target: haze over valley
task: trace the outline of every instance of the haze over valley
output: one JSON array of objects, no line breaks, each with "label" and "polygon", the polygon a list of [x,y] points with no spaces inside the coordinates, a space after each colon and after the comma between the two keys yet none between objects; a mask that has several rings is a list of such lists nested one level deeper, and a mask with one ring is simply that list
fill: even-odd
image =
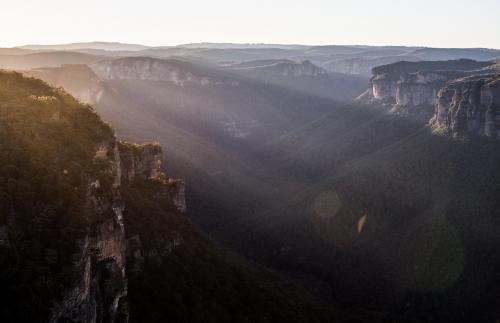
[{"label": "haze over valley", "polygon": [[[178,3],[166,11],[162,4],[147,1],[153,10],[168,12],[162,21],[157,14],[123,3],[122,13],[106,28],[107,5],[78,3],[82,17],[60,2],[61,13],[51,13],[33,3],[23,11],[11,2],[11,13],[20,12],[34,24],[43,16],[64,22],[63,13],[75,19],[75,24],[45,32],[53,23],[40,24],[38,36],[28,39],[21,26],[17,34],[0,37],[0,322],[492,322],[500,321],[500,49],[493,49],[500,26],[490,17],[497,4],[484,0],[484,17],[476,12],[479,4],[453,7],[448,0],[411,5],[415,16],[434,18],[438,9],[448,8],[456,19],[444,18],[449,37],[432,22],[433,32],[396,22],[413,19],[399,5],[383,0],[378,25],[371,24],[372,3],[360,4],[358,17],[352,4],[311,2],[310,7],[290,3],[278,16],[275,4],[270,4],[252,31],[244,23],[256,10],[225,3],[187,7]],[[202,30],[186,26],[165,42],[172,30],[165,27],[183,20],[196,24],[209,19],[205,34],[222,42],[192,42]],[[80,21],[87,10],[95,12],[95,25],[82,30]],[[81,41],[102,38],[92,31],[96,28],[120,41]],[[368,45],[337,45],[348,35]],[[470,17],[470,31],[463,27],[467,9]],[[324,29],[323,35],[312,23],[314,16]],[[280,28],[293,20],[289,32]],[[182,34],[186,44],[174,45]],[[330,20],[319,19],[332,11]],[[341,36],[339,22],[346,24]],[[301,11],[310,15],[298,20]],[[221,28],[230,22],[235,29]]]}]

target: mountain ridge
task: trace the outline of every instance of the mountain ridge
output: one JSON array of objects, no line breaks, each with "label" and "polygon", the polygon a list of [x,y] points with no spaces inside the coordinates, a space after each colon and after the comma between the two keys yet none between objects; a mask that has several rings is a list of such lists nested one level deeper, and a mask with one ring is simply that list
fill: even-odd
[{"label": "mountain ridge", "polygon": [[82,104],[61,89],[51,88],[41,80],[25,77],[18,73],[0,71],[0,129],[2,133],[0,169],[2,212],[0,216],[0,278],[2,282],[0,316],[3,322],[36,321],[65,322],[147,322],[168,320],[172,322],[206,322],[245,321],[260,322],[285,320],[293,322],[343,320],[349,316],[327,309],[307,295],[280,281],[269,271],[254,265],[215,244],[200,233],[187,218],[183,182],[167,178],[161,169],[162,149],[156,144],[137,145],[118,141],[109,125],[103,123],[90,106]]}]

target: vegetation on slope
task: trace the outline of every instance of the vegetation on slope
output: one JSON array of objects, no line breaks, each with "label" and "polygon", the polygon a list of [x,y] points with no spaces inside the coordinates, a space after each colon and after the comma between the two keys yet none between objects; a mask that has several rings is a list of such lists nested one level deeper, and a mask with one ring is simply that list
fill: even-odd
[{"label": "vegetation on slope", "polygon": [[[194,228],[186,216],[178,213],[168,203],[150,199],[158,191],[153,182],[141,181],[122,190],[126,208],[124,215],[128,238],[139,237],[145,253],[142,265],[133,260],[129,261],[129,295],[131,315],[131,322],[322,322],[330,322],[334,317],[334,312],[316,304],[307,294],[299,292],[292,287],[278,282],[271,273],[255,265],[250,266],[242,259],[205,238]],[[135,269],[139,264],[140,270]]]},{"label": "vegetation on slope", "polygon": [[0,72],[0,227],[4,235],[0,239],[0,286],[0,318],[5,322],[37,321],[47,319],[54,300],[58,299],[63,288],[72,282],[71,257],[77,247],[76,242],[85,233],[89,219],[84,218],[84,203],[88,177],[99,175],[100,165],[94,163],[93,158],[97,143],[112,136],[112,132],[88,106],[82,105],[65,92],[51,88],[42,81],[24,77],[16,73]]},{"label": "vegetation on slope", "polygon": [[[51,88],[44,82],[15,73],[0,72],[0,285],[0,321],[5,322],[43,322],[49,319],[52,308],[66,290],[74,285],[76,275],[73,256],[79,252],[79,241],[93,224],[98,225],[100,219],[86,216],[85,201],[89,179],[99,178],[103,191],[111,184],[109,174],[103,173],[104,166],[94,157],[100,144],[113,138],[113,131],[104,124],[89,106],[82,104],[63,91]],[[273,274],[236,256],[213,243],[199,233],[185,216],[178,213],[170,202],[157,197],[162,185],[169,182],[138,180],[122,187],[125,229],[128,238],[140,237],[144,262],[137,267],[134,255],[129,254],[130,260],[127,270],[130,316],[131,322],[330,322],[334,318],[343,320],[338,314],[317,304],[311,297],[277,280]]]},{"label": "vegetation on slope", "polygon": [[247,254],[291,273],[308,273],[328,283],[331,288],[330,298],[343,307],[390,311],[401,321],[413,320],[430,322],[457,321],[469,322],[475,320],[493,322],[499,318],[498,285],[500,268],[499,233],[500,147],[499,142],[474,138],[452,138],[434,133],[407,120],[388,115],[365,119],[357,118],[350,122],[336,113],[331,118],[302,129],[291,139],[275,144],[287,153],[278,159],[283,173],[295,174],[304,169],[311,178],[309,188],[268,212],[253,216],[232,225],[246,229],[224,234],[233,235],[228,241],[247,241],[242,248]]}]

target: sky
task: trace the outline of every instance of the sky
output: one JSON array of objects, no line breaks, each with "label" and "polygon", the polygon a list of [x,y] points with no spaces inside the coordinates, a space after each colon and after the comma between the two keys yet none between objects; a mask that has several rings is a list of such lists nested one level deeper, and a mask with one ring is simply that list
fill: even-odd
[{"label": "sky", "polygon": [[10,47],[28,44],[54,44],[91,41],[114,41],[128,43],[137,43],[155,46],[202,42],[266,43],[321,45],[328,44],[403,45],[442,47],[477,47],[500,48],[500,0],[350,0],[245,0],[135,0],[0,0],[0,47]]}]

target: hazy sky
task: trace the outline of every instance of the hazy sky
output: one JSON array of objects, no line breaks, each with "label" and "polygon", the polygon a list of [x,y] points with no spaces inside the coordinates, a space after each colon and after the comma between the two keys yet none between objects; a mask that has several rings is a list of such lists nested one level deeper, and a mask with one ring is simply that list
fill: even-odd
[{"label": "hazy sky", "polygon": [[483,47],[500,48],[500,0],[356,0],[350,1],[328,0],[182,0],[177,1],[159,0],[0,0],[0,48],[31,43],[48,44],[100,40],[139,43],[150,45],[170,45],[202,41],[213,42],[335,44],[404,45],[423,45],[439,47]]}]

